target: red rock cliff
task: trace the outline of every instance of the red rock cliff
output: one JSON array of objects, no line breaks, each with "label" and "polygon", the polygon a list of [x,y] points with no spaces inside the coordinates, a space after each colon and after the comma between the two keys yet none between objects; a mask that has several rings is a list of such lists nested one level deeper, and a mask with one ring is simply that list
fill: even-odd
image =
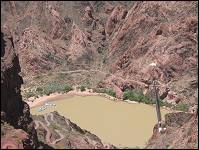
[{"label": "red rock cliff", "polygon": [[[1,31],[1,125],[2,125],[1,129],[1,133],[3,133],[3,135],[1,139],[1,148],[36,148],[38,142],[37,138],[36,131],[34,128],[34,124],[31,117],[30,118],[30,113],[29,106],[23,100],[22,102],[22,97],[20,92],[21,84],[23,83],[23,79],[22,78],[19,74],[21,69],[20,68],[18,57],[15,53],[12,36],[11,35],[8,30],[4,29],[3,30],[2,29],[3,33]],[[20,140],[17,142],[13,137],[11,134],[15,134]],[[14,126],[12,127],[9,126]]]}]

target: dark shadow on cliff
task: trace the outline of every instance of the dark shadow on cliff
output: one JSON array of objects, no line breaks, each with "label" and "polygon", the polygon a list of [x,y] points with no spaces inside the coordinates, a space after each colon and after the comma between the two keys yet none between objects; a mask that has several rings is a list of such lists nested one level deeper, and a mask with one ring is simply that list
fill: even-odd
[{"label": "dark shadow on cliff", "polygon": [[42,148],[43,149],[54,149],[54,148],[40,141],[39,144]]},{"label": "dark shadow on cliff", "polygon": [[[29,135],[27,139],[23,141],[23,145],[24,149],[34,149],[38,147],[38,140],[36,131],[34,128],[34,123],[31,117],[30,116],[30,109],[27,103],[26,103],[22,100],[21,89],[21,85],[23,84],[23,80],[21,76],[20,75],[21,69],[18,56],[15,51],[14,46],[13,39],[11,35],[7,34],[6,30],[5,32],[1,32],[1,122],[5,121],[6,122],[8,123],[16,129],[21,129],[28,133],[28,135]],[[48,148],[48,146],[45,147]]]},{"label": "dark shadow on cliff", "polygon": [[1,57],[3,57],[5,53],[5,40],[3,39],[4,35],[1,31]]}]

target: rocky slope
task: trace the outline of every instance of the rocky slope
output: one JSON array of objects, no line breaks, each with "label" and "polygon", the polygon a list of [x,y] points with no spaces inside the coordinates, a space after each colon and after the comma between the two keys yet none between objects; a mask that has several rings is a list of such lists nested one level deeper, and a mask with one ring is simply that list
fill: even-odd
[{"label": "rocky slope", "polygon": [[3,27],[1,34],[1,148],[36,148],[38,145],[38,141],[35,128],[34,130],[34,124],[31,117],[30,118],[30,113],[28,104],[22,101],[22,97],[20,92],[20,88],[23,81],[20,75],[19,76],[20,70],[19,59],[15,52],[13,43],[13,39],[8,30]]},{"label": "rocky slope", "polygon": [[[169,88],[169,93],[165,96],[165,101],[175,104],[180,102],[195,107],[197,96],[197,52],[198,34],[197,30],[198,20],[197,10],[198,2],[134,2],[124,2],[126,1],[109,2],[87,1],[71,2],[6,2],[1,3],[2,25],[10,28],[14,36],[14,42],[19,55],[19,60],[22,67],[22,76],[29,76],[40,73],[48,73],[52,71],[83,69],[97,69],[109,73],[113,73],[116,77],[108,76],[102,83],[103,86],[113,88],[117,93],[117,97],[122,97],[124,87],[130,87],[136,90],[140,90],[147,94],[149,90],[150,81],[154,75],[160,84],[160,94],[166,93]],[[148,65],[155,62],[156,66],[155,69]]]},{"label": "rocky slope", "polygon": [[[19,62],[22,68],[22,76],[27,77],[43,73],[48,73],[79,69],[83,70],[94,69],[99,70],[106,73],[101,82],[96,82],[96,88],[111,88],[116,92],[118,97],[122,97],[125,90],[129,89],[142,92],[147,95],[150,91],[151,79],[156,78],[161,96],[164,100],[175,105],[178,103],[187,104],[191,109],[196,110],[198,101],[197,71],[198,65],[197,59],[198,55],[197,47],[198,41],[198,2],[194,1],[185,1],[159,2],[155,1],[145,2],[127,2],[123,1],[111,2],[90,1],[68,2],[17,2],[5,1],[1,3],[1,27],[8,27],[13,35],[13,41],[19,57]],[[192,126],[191,122],[196,122],[191,119],[176,129],[182,134],[181,130],[187,129]],[[179,147],[175,144],[168,144],[172,147]],[[71,82],[71,77],[64,77]],[[161,139],[165,136],[156,136],[157,138]],[[76,80],[73,80],[73,84],[76,84]],[[175,143],[183,142],[179,140]]]},{"label": "rocky slope", "polygon": [[105,13],[105,9],[110,9],[117,4],[127,2],[88,2],[84,1],[80,2],[35,2],[1,2],[2,24],[10,27],[15,37],[14,42],[18,50],[20,62],[22,69],[22,73],[26,75],[32,75],[37,73],[48,72],[49,70],[53,70],[61,66],[62,69],[68,70],[81,68],[82,69],[94,68],[100,66],[105,48],[107,44],[104,26],[105,26],[105,19],[109,15]]},{"label": "rocky slope", "polygon": [[[198,34],[197,30],[198,22],[197,8],[198,4],[197,2],[187,2],[139,2],[135,3],[128,13],[124,20],[121,19],[118,12],[120,9],[115,8],[107,22],[110,21],[112,16],[116,16],[117,21],[112,29],[109,39],[109,46],[107,60],[112,72],[116,75],[121,76],[124,78],[137,80],[149,84],[153,76],[161,83],[160,92],[164,92],[167,86],[170,89],[170,93],[174,98],[165,97],[169,101],[179,101],[193,105],[196,103],[197,97],[197,55],[198,57],[197,47],[198,39],[197,41]],[[155,62],[156,66],[154,72],[151,66],[148,65]]]},{"label": "rocky slope", "polygon": [[57,112],[49,113],[50,119],[45,116],[33,116],[34,123],[30,115],[30,112],[28,104],[22,100],[21,91],[21,84],[23,84],[23,79],[19,74],[21,70],[18,57],[15,52],[13,41],[13,38],[10,33],[8,28],[2,28],[1,37],[1,148],[4,149],[10,148],[19,149],[25,149],[48,148],[87,148],[91,149],[96,148],[117,148],[112,145],[108,144],[103,144],[100,139],[96,136],[87,131],[82,129],[73,123],[61,116]]},{"label": "rocky slope", "polygon": [[171,113],[166,115],[165,118],[165,122],[162,126],[166,127],[166,131],[163,133],[159,133],[157,129],[157,124],[154,128],[153,134],[151,138],[150,138],[146,147],[144,148],[149,149],[197,149],[198,147],[198,116],[191,114],[180,112],[178,113]]},{"label": "rocky slope", "polygon": [[35,129],[36,127],[38,137],[42,142],[47,144],[51,146],[56,149],[107,149],[112,148],[110,149],[115,149],[116,147],[112,145],[102,143],[100,139],[95,135],[87,131],[82,129],[75,124],[70,121],[70,120],[66,119],[62,116],[61,116],[56,112],[52,112],[43,116],[43,115],[37,115],[32,116],[35,123]]}]

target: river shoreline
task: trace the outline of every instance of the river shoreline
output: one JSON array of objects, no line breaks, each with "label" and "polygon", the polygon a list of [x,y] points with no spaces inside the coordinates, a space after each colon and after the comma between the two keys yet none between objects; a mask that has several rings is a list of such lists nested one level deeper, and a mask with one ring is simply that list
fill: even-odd
[{"label": "river shoreline", "polygon": [[[70,91],[67,93],[53,93],[47,96],[47,95],[42,96],[38,98],[30,98],[25,102],[30,106],[28,107],[32,108],[43,105],[46,103],[44,102],[56,101],[66,99],[75,96],[84,96],[82,97],[89,96],[101,96],[113,101],[117,102],[121,102],[122,101],[131,104],[138,104],[138,102],[130,100],[124,100],[116,98],[104,93],[99,93],[93,92],[87,89],[86,91],[82,91],[74,90]],[[168,110],[170,112],[172,112],[175,111],[170,108],[165,106],[164,106],[161,108]],[[155,108],[155,104],[148,104],[142,103],[142,104],[154,106]]]},{"label": "river shoreline", "polygon": [[53,93],[47,96],[47,95],[42,96],[38,98],[32,98],[34,97],[29,98],[26,102],[29,106],[31,108],[36,107],[42,105],[46,102],[52,101],[56,101],[65,99],[75,96],[95,96],[99,94],[97,93],[91,93],[86,91],[84,92],[74,91],[70,91],[67,93]]},{"label": "river shoreline", "polygon": [[[144,144],[151,135],[153,130],[154,126],[157,122],[155,107],[143,103],[131,104],[121,100],[118,101],[110,100],[107,98],[100,96],[75,96],[67,99],[54,101],[55,107],[48,107],[43,111],[38,111],[41,106],[36,107],[31,109],[31,114],[36,115],[44,115],[54,111],[56,111],[62,116],[66,117],[79,126],[98,136],[103,142],[111,143],[118,147],[136,147],[134,146],[144,147]],[[169,112],[164,109],[161,109],[162,116]],[[138,132],[142,130],[142,133]]]}]

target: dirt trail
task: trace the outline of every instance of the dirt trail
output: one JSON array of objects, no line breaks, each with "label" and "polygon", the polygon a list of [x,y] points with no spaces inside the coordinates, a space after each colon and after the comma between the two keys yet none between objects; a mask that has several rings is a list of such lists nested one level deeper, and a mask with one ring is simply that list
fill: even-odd
[{"label": "dirt trail", "polygon": [[[52,134],[49,129],[43,123],[44,122],[38,121],[38,120],[33,121],[35,122],[36,125],[36,127],[38,127],[40,123],[47,132],[47,134],[46,134],[46,142],[51,144],[52,143],[50,139],[51,139]],[[37,128],[36,129],[37,129]]]},{"label": "dirt trail", "polygon": [[48,115],[46,114],[45,113],[44,118],[47,124],[47,126],[50,126],[50,123],[47,118]]},{"label": "dirt trail", "polygon": [[[51,138],[52,134],[50,131],[43,122],[37,120],[33,121],[35,122],[35,128],[36,130],[39,126],[40,123],[46,131],[47,133],[45,138],[47,143],[55,145],[53,144],[55,144],[60,141],[65,137],[59,130],[54,130],[59,134],[60,138],[56,139],[55,140],[51,142]],[[51,125],[50,124],[47,118],[47,115],[45,115],[46,117],[45,116],[45,121],[46,121],[48,125],[47,126]],[[51,118],[54,122],[53,116],[54,115],[50,113],[51,114]],[[55,123],[57,124],[56,121]]]},{"label": "dirt trail", "polygon": [[[57,123],[54,119],[54,117],[52,113],[47,114],[50,115],[50,119],[58,126],[61,126],[58,124]],[[62,130],[64,130],[68,132],[66,129],[62,128]],[[67,120],[66,121],[68,124]],[[68,125],[70,126],[69,123]]]},{"label": "dirt trail", "polygon": [[55,144],[60,141],[65,137],[63,134],[61,134],[59,130],[55,130],[59,135],[61,137],[52,142],[52,144]]},{"label": "dirt trail", "polygon": [[[89,70],[79,70],[65,71],[56,72],[56,74],[59,73],[71,73],[86,72],[99,72],[106,75],[107,74],[109,74],[112,80],[113,77],[117,79],[119,79],[125,82],[129,82],[128,81],[136,83],[143,86],[147,86],[148,85],[140,81],[129,79],[124,79],[121,77],[117,75],[117,76],[113,74],[105,72],[98,70],[93,69]],[[23,77],[26,78],[30,78],[28,79],[36,77],[37,75],[29,77]],[[42,76],[46,76],[49,74],[42,74]]]},{"label": "dirt trail", "polygon": [[50,115],[50,119],[54,122],[55,122],[54,119],[53,114],[51,113],[47,114]]},{"label": "dirt trail", "polygon": [[[55,144],[60,141],[65,137],[59,130],[55,130],[59,135],[61,137],[52,142],[52,144]],[[54,119],[54,117],[52,113],[47,114],[51,116],[50,117],[51,121],[53,121],[57,126],[61,126],[58,124],[57,123]],[[64,128],[64,130],[65,130],[65,129]]]},{"label": "dirt trail", "polygon": [[[43,123],[39,121],[35,121],[36,125],[35,129],[37,126],[38,128],[38,123],[42,124],[42,125],[45,129],[47,131],[46,140],[47,142],[53,144],[53,145],[60,141],[65,137],[59,130],[54,130],[59,134],[60,138],[53,140],[55,141],[50,142],[50,138],[52,135],[52,134],[48,129]],[[44,117],[48,127],[49,125],[50,127],[50,122],[48,121],[48,117],[50,114],[50,118],[56,125],[60,126],[57,124],[57,121],[56,123],[53,117],[53,114],[51,113],[47,114],[45,114]]]},{"label": "dirt trail", "polygon": [[[77,70],[65,71],[56,72],[53,74],[62,73],[67,73],[65,74],[70,73],[86,72],[99,72],[103,74],[107,74],[108,73],[98,70],[91,70],[93,69],[89,70],[85,70],[79,69],[81,70]],[[35,75],[28,77],[24,77],[24,79],[29,78],[29,79],[32,78],[36,77],[39,75]],[[41,76],[45,76],[50,75],[48,73],[46,74],[41,74]]]}]

